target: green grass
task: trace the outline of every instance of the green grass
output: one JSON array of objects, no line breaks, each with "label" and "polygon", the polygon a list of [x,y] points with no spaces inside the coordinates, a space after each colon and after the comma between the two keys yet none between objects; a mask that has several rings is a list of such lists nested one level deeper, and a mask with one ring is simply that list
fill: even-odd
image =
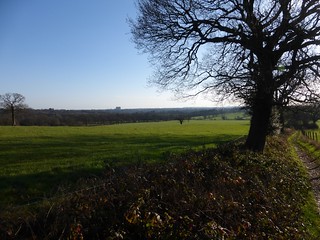
[{"label": "green grass", "polygon": [[[311,239],[317,239],[320,235],[320,217],[318,211],[317,206],[314,195],[311,189],[311,186],[309,186],[310,189],[307,196],[306,195],[305,204],[303,207],[303,214],[302,218],[307,230],[313,238]],[[312,156],[319,162],[320,152],[319,148],[318,148],[303,137],[302,136],[301,132],[296,132],[288,139],[291,144],[292,148],[292,155],[296,161],[297,165],[300,169],[300,171],[304,174],[307,179],[308,177],[307,170],[299,158],[296,154],[294,149],[294,143],[299,145],[301,147]]]},{"label": "green grass", "polygon": [[224,142],[232,140],[247,134],[249,126],[249,121],[185,121],[181,126],[176,120],[167,122],[143,123],[88,127],[0,127],[0,206],[4,204],[24,204],[55,192],[59,185],[76,181],[79,177],[94,174],[99,174],[106,164],[119,165],[131,164],[140,162],[151,163],[163,161],[170,152],[176,152],[188,149],[197,149],[205,147],[212,147]]},{"label": "green grass", "polygon": [[[318,138],[318,143],[317,141],[312,139],[312,136],[310,139],[310,136],[302,136],[302,132],[299,137],[299,142],[298,140],[299,145],[313,157],[320,163],[320,148],[319,141],[320,141]],[[320,137],[320,131],[317,131],[318,135],[318,137]]]},{"label": "green grass", "polygon": [[319,129],[311,130],[306,130],[306,134],[308,138],[315,141],[320,142],[320,120],[318,121],[317,122],[318,127],[319,125]]},{"label": "green grass", "polygon": [[318,228],[317,222],[309,219],[312,212],[308,212],[308,218],[304,218],[304,208],[310,189],[309,182],[305,175],[305,170],[297,156],[293,144],[289,145],[286,136],[269,137],[264,154],[244,151],[241,144],[227,144],[216,149],[205,149],[198,151],[187,151],[182,154],[173,155],[166,164],[136,166],[107,170],[105,175],[94,179],[83,180],[78,187],[81,191],[51,199],[24,211],[9,208],[3,211],[3,217],[0,216],[0,239],[118,239],[120,235],[124,239],[315,239],[319,239],[319,232],[311,232],[309,227],[315,224],[314,229]]}]

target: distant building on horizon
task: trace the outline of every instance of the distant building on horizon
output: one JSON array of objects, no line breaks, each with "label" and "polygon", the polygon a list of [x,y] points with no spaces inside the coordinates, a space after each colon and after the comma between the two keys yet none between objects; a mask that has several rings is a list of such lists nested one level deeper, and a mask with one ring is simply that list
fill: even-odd
[{"label": "distant building on horizon", "polygon": [[115,109],[115,110],[120,111],[121,109],[120,105],[119,107],[118,105]]}]

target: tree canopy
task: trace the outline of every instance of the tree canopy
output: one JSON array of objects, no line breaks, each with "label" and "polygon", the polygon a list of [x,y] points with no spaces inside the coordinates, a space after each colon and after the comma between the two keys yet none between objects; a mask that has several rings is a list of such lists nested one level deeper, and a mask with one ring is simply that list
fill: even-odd
[{"label": "tree canopy", "polygon": [[247,148],[257,151],[263,151],[273,106],[283,106],[293,102],[311,102],[319,99],[320,33],[320,4],[318,0],[174,0],[137,0],[138,18],[130,20],[133,37],[137,47],[150,55],[150,59],[155,67],[155,74],[150,80],[161,88],[171,90],[180,96],[194,96],[204,93],[219,95],[223,98],[235,98],[241,101],[250,108],[252,115],[251,125],[246,144]]}]

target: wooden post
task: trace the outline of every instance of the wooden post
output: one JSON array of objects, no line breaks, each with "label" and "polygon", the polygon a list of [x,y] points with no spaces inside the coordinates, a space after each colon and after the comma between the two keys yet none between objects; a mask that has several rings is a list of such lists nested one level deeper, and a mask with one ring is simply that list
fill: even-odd
[{"label": "wooden post", "polygon": [[315,140],[315,132],[312,132],[312,140]]}]

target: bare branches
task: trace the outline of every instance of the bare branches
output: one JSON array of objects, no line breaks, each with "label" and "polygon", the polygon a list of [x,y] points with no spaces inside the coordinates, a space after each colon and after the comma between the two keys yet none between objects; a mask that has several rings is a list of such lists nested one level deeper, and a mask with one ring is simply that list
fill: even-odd
[{"label": "bare branches", "polygon": [[22,95],[18,93],[7,93],[3,95],[0,95],[0,106],[1,106],[10,111],[11,111],[12,123],[13,126],[17,124],[16,123],[15,114],[16,110],[25,108],[28,106],[24,103],[25,101],[25,97]]},{"label": "bare branches", "polygon": [[250,130],[246,144],[247,148],[257,151],[263,151],[273,107],[277,105],[283,106],[293,102],[309,102],[320,99],[319,89],[320,83],[320,0],[187,0],[137,0],[140,14],[136,21],[130,20],[134,40],[139,48],[150,54],[151,60],[156,67],[156,71],[152,82],[164,89],[171,90],[180,97],[190,97],[209,93],[227,98],[232,97],[240,99],[250,108],[252,115]]},{"label": "bare branches", "polygon": [[[319,52],[320,38],[320,4],[318,0],[286,0],[282,1],[274,0],[246,0],[242,1],[234,0],[152,0],[137,0],[140,14],[136,20],[130,20],[133,38],[138,48],[150,54],[151,60],[156,67],[155,75],[151,81],[162,88],[177,92],[182,96],[192,96],[207,92],[211,92],[245,99],[250,93],[254,94],[259,86],[268,86],[270,92],[275,92],[280,89],[284,92],[293,92],[301,85],[306,86],[318,81],[318,73],[320,56]],[[283,66],[284,71],[279,71],[279,66]],[[312,89],[304,87],[304,92]],[[271,77],[266,77],[267,71]],[[304,81],[298,81],[301,77]]]},{"label": "bare branches", "polygon": [[25,98],[24,96],[18,93],[7,93],[3,95],[0,95],[0,101],[1,99],[0,106],[1,106],[7,109],[10,109],[11,107],[20,108],[25,108],[26,106],[26,104],[24,104]]}]

